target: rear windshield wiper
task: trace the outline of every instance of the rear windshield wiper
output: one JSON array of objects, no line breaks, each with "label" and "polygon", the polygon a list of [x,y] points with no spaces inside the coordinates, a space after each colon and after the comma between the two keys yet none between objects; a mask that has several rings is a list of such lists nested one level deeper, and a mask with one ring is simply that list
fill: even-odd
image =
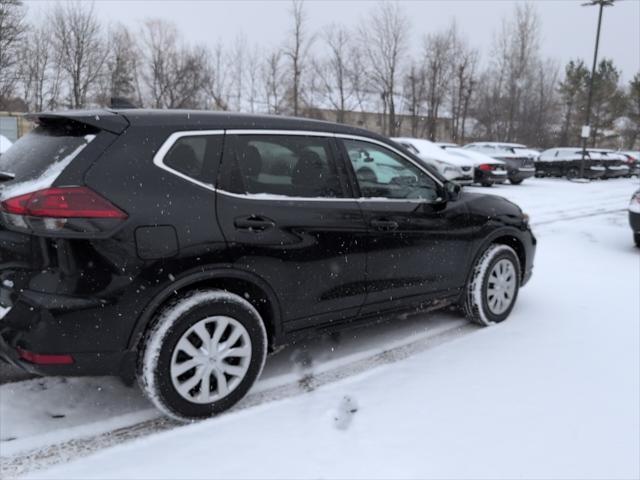
[{"label": "rear windshield wiper", "polygon": [[6,181],[13,180],[15,177],[15,175],[7,172],[0,172],[0,181]]}]

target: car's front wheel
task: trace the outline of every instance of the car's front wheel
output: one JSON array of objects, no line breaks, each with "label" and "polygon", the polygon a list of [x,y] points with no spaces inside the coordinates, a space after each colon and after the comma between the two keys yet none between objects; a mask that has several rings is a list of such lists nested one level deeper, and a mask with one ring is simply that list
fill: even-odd
[{"label": "car's front wheel", "polygon": [[138,377],[142,389],[154,404],[164,413],[178,420],[195,420],[210,417],[230,408],[244,396],[259,377],[265,361],[267,349],[267,336],[262,318],[255,308],[242,297],[219,290],[201,290],[191,292],[177,299],[159,313],[145,339],[139,362]]},{"label": "car's front wheel", "polygon": [[510,183],[514,185],[520,185],[523,181],[523,179],[509,179]]},{"label": "car's front wheel", "polygon": [[640,248],[640,233],[634,233],[634,240],[636,247]]},{"label": "car's front wheel", "polygon": [[466,317],[472,322],[486,326],[501,322],[508,317],[515,303],[519,290],[521,274],[520,263],[517,254],[510,246],[499,244],[493,244],[483,253],[476,263],[469,279],[463,299],[463,309]]}]

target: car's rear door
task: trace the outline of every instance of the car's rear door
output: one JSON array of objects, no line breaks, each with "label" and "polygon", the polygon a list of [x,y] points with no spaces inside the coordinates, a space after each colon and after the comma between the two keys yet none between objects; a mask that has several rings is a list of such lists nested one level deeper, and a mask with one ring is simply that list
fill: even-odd
[{"label": "car's rear door", "polygon": [[286,330],[291,331],[355,315],[365,300],[364,283],[366,256],[363,239],[367,231],[358,202],[354,200],[345,177],[344,164],[337,163],[335,141],[330,135],[296,132],[227,131],[225,146],[217,188],[217,215],[229,249],[229,258],[235,267],[258,275],[271,285],[279,299]]},{"label": "car's rear door", "polygon": [[436,296],[455,294],[465,281],[468,252],[466,248],[472,232],[465,226],[467,213],[462,202],[442,202],[443,188],[440,182],[398,152],[385,145],[362,139],[342,138],[343,153],[350,161],[361,197],[359,201],[368,228],[367,247],[367,299],[363,313],[381,311],[398,307],[403,308],[410,302],[421,302]]}]

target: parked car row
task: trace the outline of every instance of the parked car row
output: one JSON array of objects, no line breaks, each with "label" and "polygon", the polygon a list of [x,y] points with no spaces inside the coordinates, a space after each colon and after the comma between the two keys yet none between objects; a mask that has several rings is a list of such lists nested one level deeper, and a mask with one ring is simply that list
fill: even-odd
[{"label": "parked car row", "polygon": [[420,158],[426,166],[436,169],[439,173],[449,180],[465,185],[476,183],[486,186],[490,186],[496,183],[504,183],[508,177],[507,164],[490,156],[471,149],[463,148],[456,144],[450,143],[436,143],[423,139],[397,137],[392,139],[398,144],[402,146]]},{"label": "parked car row", "polygon": [[638,159],[639,155],[633,155],[633,152],[620,152],[604,149],[587,149],[583,165],[582,162],[582,149],[578,147],[570,148],[554,148],[543,151],[535,161],[536,177],[565,177],[569,179],[581,177],[593,179],[605,179],[625,177],[640,174],[640,163]]}]

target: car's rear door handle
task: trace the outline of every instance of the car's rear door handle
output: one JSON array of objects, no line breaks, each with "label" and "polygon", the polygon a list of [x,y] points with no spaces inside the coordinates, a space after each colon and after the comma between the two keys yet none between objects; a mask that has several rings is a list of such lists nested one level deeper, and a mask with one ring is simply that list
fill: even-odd
[{"label": "car's rear door handle", "polygon": [[236,229],[240,230],[244,230],[257,232],[261,232],[272,228],[276,225],[274,221],[270,219],[261,216],[255,215],[250,215],[252,216],[239,217],[234,220],[234,225]]},{"label": "car's rear door handle", "polygon": [[378,230],[385,231],[391,231],[398,230],[399,226],[398,222],[390,220],[377,219],[373,219],[370,223],[372,227]]}]

